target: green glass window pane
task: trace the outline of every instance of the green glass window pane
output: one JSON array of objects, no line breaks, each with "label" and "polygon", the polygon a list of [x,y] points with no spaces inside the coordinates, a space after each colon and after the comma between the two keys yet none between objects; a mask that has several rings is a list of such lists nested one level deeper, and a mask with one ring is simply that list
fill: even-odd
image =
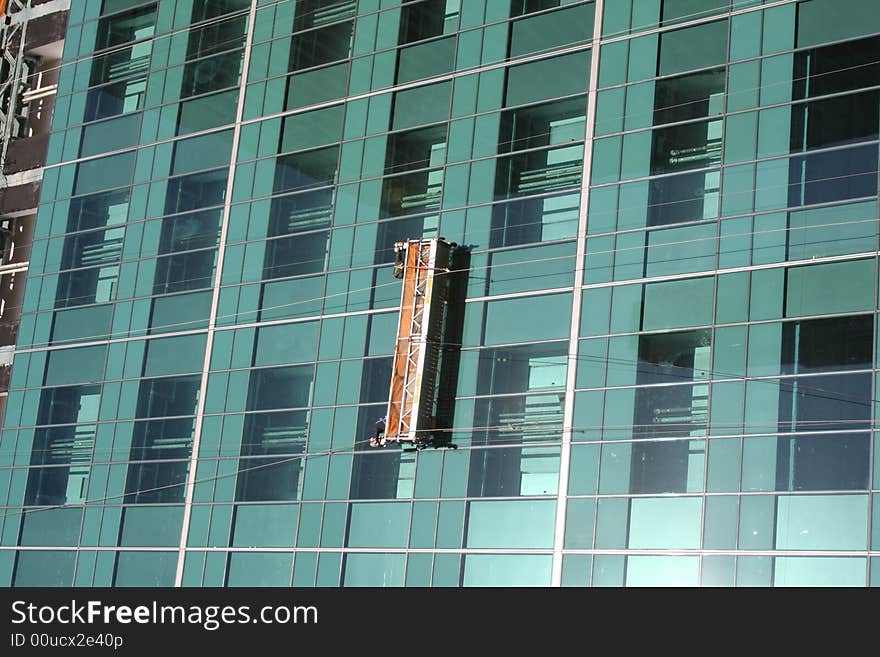
[{"label": "green glass window pane", "polygon": [[756,107],[758,99],[760,65],[758,61],[751,61],[740,64],[733,65],[728,68],[728,83],[727,106],[728,111],[736,111]]},{"label": "green glass window pane", "polygon": [[814,587],[824,586],[835,587],[864,587],[866,583],[866,563],[864,558],[838,557],[775,557],[773,586]]},{"label": "green glass window pane", "polygon": [[601,49],[599,76],[598,87],[605,87],[620,84],[626,82],[626,75],[629,45],[630,41],[626,40],[603,45]]},{"label": "green glass window pane", "polygon": [[434,566],[432,580],[432,586],[437,587],[457,587],[461,585],[461,555],[455,554],[436,554],[434,560]]},{"label": "green glass window pane", "polygon": [[352,505],[349,525],[348,546],[353,547],[386,548],[406,547],[409,532],[410,506],[406,503],[362,503]]},{"label": "green glass window pane", "polygon": [[137,143],[140,126],[141,115],[136,113],[130,115],[89,125],[83,128],[82,140],[79,157],[84,157],[114,150],[120,150],[127,147],[133,146]]},{"label": "green glass window pane", "polygon": [[76,182],[74,186],[74,193],[81,194],[128,185],[132,182],[136,155],[133,151],[103,158],[82,162],[77,167]]},{"label": "green glass window pane", "polygon": [[730,587],[734,586],[735,561],[735,557],[731,556],[713,556],[705,556],[702,558],[701,581],[701,586]]},{"label": "green glass window pane", "polygon": [[178,120],[178,134],[185,134],[233,123],[235,119],[238,92],[237,88],[232,90],[192,99],[180,104],[180,112]]},{"label": "green glass window pane", "polygon": [[680,586],[693,587],[699,585],[699,572],[700,566],[699,557],[693,556],[674,556],[632,555],[627,558],[626,586],[644,587],[657,586],[663,587]]},{"label": "green glass window pane", "polygon": [[572,554],[563,556],[562,579],[561,585],[564,587],[584,587],[590,585],[592,562],[592,557],[589,555]]},{"label": "green glass window pane", "polygon": [[694,326],[710,324],[712,320],[714,288],[713,278],[698,278],[694,279],[649,284],[645,286],[644,298],[643,329],[648,330]]},{"label": "green glass window pane", "polygon": [[290,78],[286,104],[286,109],[293,109],[336,99],[345,96],[348,81],[349,63],[343,63],[324,68],[297,74]]},{"label": "green glass window pane", "polygon": [[20,587],[67,587],[72,586],[76,553],[72,551],[22,551],[18,553],[13,582],[13,586]]},{"label": "green glass window pane", "polygon": [[[488,302],[486,312],[484,344],[500,344],[541,340],[558,339],[568,336],[571,308],[571,297],[568,293],[558,295],[540,296]],[[553,325],[547,324],[545,317],[554,317]]]},{"label": "green glass window pane", "polygon": [[774,529],[774,513],[775,499],[770,496],[742,496],[740,502],[739,549],[767,550],[772,548]]},{"label": "green glass window pane", "polygon": [[306,322],[263,327],[257,333],[257,344],[254,362],[255,366],[308,362],[315,358],[318,336],[318,322]]},{"label": "green glass window pane", "polygon": [[592,582],[592,585],[598,587],[620,587],[624,586],[624,574],[626,566],[626,557],[623,555],[598,555],[594,558]]},{"label": "green glass window pane", "polygon": [[463,582],[463,586],[481,587],[504,586],[549,586],[552,557],[548,555],[496,555],[470,554],[465,557]]},{"label": "green glass window pane", "polygon": [[75,545],[78,541],[82,519],[82,508],[72,509],[49,509],[31,513],[25,513],[22,522],[21,535],[19,541],[19,545],[40,545],[44,546],[63,545]]},{"label": "green glass window pane", "polygon": [[293,554],[285,553],[234,552],[229,555],[229,565],[228,576],[226,584],[231,587],[286,587],[290,584],[293,561]]},{"label": "green glass window pane", "polygon": [[74,341],[80,338],[99,339],[107,337],[113,306],[108,304],[101,306],[91,306],[87,308],[66,310],[61,312],[55,313],[53,331],[53,342],[57,343],[68,340]]},{"label": "green glass window pane", "polygon": [[875,234],[872,217],[877,216],[877,204],[876,201],[794,211],[789,214],[789,259],[796,260],[871,251],[874,247]]},{"label": "green glass window pane", "polygon": [[646,548],[653,549],[698,548],[700,544],[702,505],[702,498],[684,497],[682,498],[639,498],[631,500],[630,523],[628,541],[628,547],[632,549]]},{"label": "green glass window pane", "polygon": [[102,379],[107,350],[107,346],[98,346],[73,349],[67,349],[50,352],[44,385],[64,385],[74,383],[94,382]]},{"label": "green glass window pane", "polygon": [[786,298],[786,316],[793,317],[807,315],[852,312],[872,309],[874,304],[873,299],[873,282],[876,276],[874,259],[790,268],[787,273]]},{"label": "green glass window pane", "polygon": [[211,297],[211,292],[199,292],[189,294],[160,297],[154,300],[151,320],[152,332],[169,331],[177,331],[203,327],[207,324],[207,319],[210,311]]},{"label": "green glass window pane", "polygon": [[552,548],[555,519],[555,500],[523,500],[521,501],[475,501],[470,503],[466,545],[470,548]]},{"label": "green glass window pane", "polygon": [[742,587],[755,587],[759,586],[766,587],[771,586],[772,578],[772,566],[773,558],[768,556],[745,556],[737,558],[736,569],[736,585]]},{"label": "green glass window pane", "polygon": [[448,38],[436,40],[403,48],[399,52],[399,60],[397,72],[397,83],[401,84],[412,81],[440,75],[453,69],[456,41],[456,37],[448,37]]},{"label": "green glass window pane", "polygon": [[206,342],[206,335],[189,335],[180,337],[149,341],[144,366],[144,376],[158,376],[170,374],[179,374],[199,371],[203,368]]},{"label": "green glass window pane", "polygon": [[175,143],[172,169],[170,174],[174,175],[229,165],[232,146],[232,130],[227,130],[180,141]]},{"label": "green glass window pane", "polygon": [[593,532],[596,503],[594,499],[571,499],[567,502],[566,515],[566,530],[564,547],[570,549],[592,549]]},{"label": "green glass window pane", "polygon": [[509,68],[505,106],[510,106],[528,103],[576,93],[584,93],[588,88],[591,50],[561,56],[520,65]]},{"label": "green glass window pane", "polygon": [[868,495],[792,495],[778,497],[776,513],[776,549],[787,550],[863,550],[867,548]]},{"label": "green glass window pane", "polygon": [[603,21],[602,36],[606,38],[625,35],[629,30],[632,10],[632,0],[618,0],[603,8]]},{"label": "green glass window pane", "polygon": [[183,508],[179,506],[150,506],[148,507],[127,507],[124,512],[120,544],[124,546],[179,546],[183,514]]},{"label": "green glass window pane", "polygon": [[866,0],[809,0],[798,5],[797,30],[797,47],[799,48],[830,41],[835,41],[880,31],[880,16],[874,3]]},{"label": "green glass window pane", "polygon": [[284,504],[280,505],[237,505],[235,511],[231,545],[245,547],[293,547],[296,529],[298,508],[296,505]]},{"label": "green glass window pane", "polygon": [[534,52],[546,52],[562,46],[568,47],[588,43],[592,40],[594,3],[587,3],[570,8],[526,18],[513,22],[511,26],[510,49],[510,56],[515,57]]},{"label": "green glass window pane", "polygon": [[341,137],[342,126],[344,111],[344,106],[340,105],[333,107],[295,115],[285,118],[283,125],[281,141],[281,152],[310,148],[332,143],[338,141]]},{"label": "green glass window pane", "polygon": [[452,82],[440,83],[397,92],[394,99],[394,112],[392,122],[392,129],[396,130],[417,125],[427,124],[448,119],[450,109],[450,100],[452,88]]},{"label": "green glass window pane", "polygon": [[376,554],[354,553],[346,555],[343,585],[354,587],[381,587],[402,586],[404,582],[405,554]]},{"label": "green glass window pane", "polygon": [[689,70],[726,63],[727,55],[727,21],[718,21],[703,25],[662,33],[660,41],[659,75],[668,75]]},{"label": "green glass window pane", "polygon": [[704,541],[703,548],[708,549],[736,549],[738,513],[738,499],[734,496],[712,496],[706,498]]},{"label": "green glass window pane", "polygon": [[114,582],[114,586],[131,587],[170,587],[174,585],[178,556],[178,552],[132,552],[126,551],[118,553]]}]

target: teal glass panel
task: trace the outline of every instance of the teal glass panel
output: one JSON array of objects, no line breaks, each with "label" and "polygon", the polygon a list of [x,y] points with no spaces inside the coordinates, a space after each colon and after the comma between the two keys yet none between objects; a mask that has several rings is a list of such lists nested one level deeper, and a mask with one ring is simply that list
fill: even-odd
[{"label": "teal glass panel", "polygon": [[202,335],[191,335],[187,336],[148,341],[144,366],[144,376],[157,376],[201,371],[204,363],[206,336]]},{"label": "teal glass panel", "polygon": [[18,553],[13,582],[13,586],[20,587],[71,587],[73,582],[76,552],[70,551],[23,551]]},{"label": "teal glass panel", "polygon": [[513,106],[568,95],[586,92],[589,80],[590,60],[591,50],[579,52],[511,67],[508,71],[508,77],[505,106]]},{"label": "teal glass panel", "polygon": [[787,273],[786,297],[786,317],[806,315],[838,313],[862,311],[872,309],[874,304],[873,293],[875,275],[875,260],[859,260],[855,261],[790,268]]},{"label": "teal glass panel", "polygon": [[864,558],[837,557],[776,557],[773,571],[774,575],[773,585],[779,587],[789,586],[796,587],[866,587],[866,562]]},{"label": "teal glass panel", "polygon": [[229,555],[228,577],[226,584],[231,587],[285,587],[290,585],[293,562],[293,554],[285,553],[236,552]]},{"label": "teal glass panel", "polygon": [[466,547],[473,548],[551,548],[553,543],[553,530],[555,522],[555,500],[520,500],[515,501],[474,501],[470,503]]},{"label": "teal glass panel", "polygon": [[713,278],[698,278],[694,279],[649,284],[645,285],[644,302],[643,330],[650,330],[704,325],[712,323],[714,284]]},{"label": "teal glass panel", "polygon": [[632,555],[627,557],[626,586],[643,587],[693,587],[699,584],[700,559],[695,556],[670,556]]},{"label": "teal glass panel", "polygon": [[170,587],[174,585],[178,556],[178,552],[137,552],[125,551],[118,553],[115,575],[113,585],[123,587]]},{"label": "teal glass panel", "polygon": [[[568,335],[571,309],[571,296],[567,294],[539,296],[497,301],[487,303],[484,344],[499,344],[564,338]],[[548,326],[545,317],[554,317],[554,323]]]},{"label": "teal glass panel", "polygon": [[183,515],[183,508],[179,506],[155,506],[133,507],[129,506],[124,510],[120,544],[124,546],[179,546]]},{"label": "teal glass panel", "polygon": [[798,5],[797,30],[797,47],[800,48],[826,42],[845,39],[880,31],[880,16],[874,3],[869,0],[809,0]]},{"label": "teal glass panel", "polygon": [[548,555],[500,555],[470,554],[465,556],[464,565],[463,585],[471,587],[519,586],[549,586],[552,557]]},{"label": "teal glass panel", "polygon": [[511,27],[510,48],[510,57],[516,57],[534,52],[547,52],[555,48],[569,47],[588,43],[592,40],[594,3],[587,3],[570,8],[526,18],[514,22]]},{"label": "teal glass panel", "polygon": [[263,327],[257,333],[257,344],[254,362],[256,366],[307,362],[315,359],[318,337],[318,322],[306,322]]},{"label": "teal glass panel", "polygon": [[45,379],[45,385],[64,385],[74,383],[96,382],[102,379],[107,350],[106,346],[74,348],[50,352]]},{"label": "teal glass panel", "polygon": [[298,506],[283,504],[281,505],[237,505],[235,511],[231,545],[238,547],[293,547],[296,530]]},{"label": "teal glass panel", "polygon": [[727,56],[727,21],[719,21],[663,33],[660,40],[659,75],[667,75],[725,63]]},{"label": "teal glass panel", "polygon": [[281,140],[281,152],[285,152],[321,146],[335,142],[341,138],[344,109],[343,104],[338,106],[291,116],[284,119]]},{"label": "teal glass panel", "polygon": [[31,513],[25,513],[21,521],[22,525],[19,545],[37,545],[48,546],[75,545],[78,541],[82,519],[82,509],[77,507],[72,509],[46,509]]},{"label": "teal glass panel", "polygon": [[345,563],[344,586],[359,587],[395,587],[404,585],[405,554],[379,554],[355,553],[346,555]]},{"label": "teal glass panel", "polygon": [[698,548],[700,544],[702,505],[702,498],[683,497],[681,498],[639,498],[631,500],[628,543],[629,549],[657,549]]},{"label": "teal glass panel", "polygon": [[450,112],[450,102],[452,87],[452,82],[443,82],[435,84],[397,92],[394,101],[394,112],[392,120],[392,129],[396,130],[408,127],[446,120]]},{"label": "teal glass panel", "polygon": [[868,508],[868,495],[805,495],[779,496],[776,513],[776,549],[787,550],[863,550],[867,548]]},{"label": "teal glass panel", "polygon": [[408,503],[362,503],[352,505],[349,525],[348,546],[353,547],[384,548],[405,547],[408,539],[410,507]]},{"label": "teal glass panel", "polygon": [[129,185],[132,179],[136,157],[134,151],[102,158],[81,162],[77,167],[76,182],[74,186],[74,193],[82,194]]}]

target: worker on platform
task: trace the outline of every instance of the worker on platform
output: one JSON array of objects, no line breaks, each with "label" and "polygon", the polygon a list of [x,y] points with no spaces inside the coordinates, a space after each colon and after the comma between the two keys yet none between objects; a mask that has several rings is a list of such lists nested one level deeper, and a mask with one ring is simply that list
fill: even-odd
[{"label": "worker on platform", "polygon": [[370,446],[375,447],[379,446],[384,447],[386,443],[385,433],[386,427],[386,421],[385,416],[377,420],[374,426],[374,434],[370,439]]}]

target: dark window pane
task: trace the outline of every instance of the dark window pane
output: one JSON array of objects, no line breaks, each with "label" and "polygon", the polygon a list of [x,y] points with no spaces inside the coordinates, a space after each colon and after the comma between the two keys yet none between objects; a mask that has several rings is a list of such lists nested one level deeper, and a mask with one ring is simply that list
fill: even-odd
[{"label": "dark window pane", "polygon": [[130,460],[156,460],[189,458],[194,429],[195,418],[177,418],[175,419],[164,419],[135,423],[130,454]]},{"label": "dark window pane", "polygon": [[698,220],[715,216],[718,210],[719,172],[715,171],[688,173],[649,181],[648,225],[653,226]]},{"label": "dark window pane", "polygon": [[789,206],[795,206],[831,202],[877,195],[877,168],[878,148],[876,144],[861,147],[814,154],[806,156],[792,157],[789,162]]},{"label": "dark window pane", "polygon": [[216,249],[205,250],[182,253],[158,258],[156,264],[156,270],[153,290],[153,294],[165,294],[209,287],[213,280],[216,257]]},{"label": "dark window pane", "polygon": [[878,136],[878,116],[880,116],[880,92],[874,91],[796,105],[792,106],[791,141],[791,150],[794,152],[826,147],[846,145],[866,141],[876,140]]},{"label": "dark window pane", "polygon": [[274,198],[271,203],[268,237],[292,234],[319,228],[328,228],[332,219],[333,205],[333,188],[329,188],[320,190]]},{"label": "dark window pane", "polygon": [[140,385],[136,416],[140,418],[152,418],[187,415],[195,415],[200,383],[200,376],[192,376],[160,378],[154,379],[143,379]]},{"label": "dark window pane", "polygon": [[651,174],[673,173],[691,169],[719,165],[721,156],[721,120],[691,123],[655,129],[652,134]]},{"label": "dark window pane", "polygon": [[723,108],[723,96],[725,89],[725,69],[716,69],[658,80],[655,84],[654,125],[688,120],[720,114]]},{"label": "dark window pane", "polygon": [[184,67],[182,88],[180,97],[182,99],[231,87],[238,85],[243,55],[242,51],[238,50],[217,55],[189,63]]},{"label": "dark window pane", "polygon": [[276,161],[276,168],[273,192],[280,192],[332,184],[336,178],[339,147],[335,146],[328,148],[292,154],[280,157]]},{"label": "dark window pane", "polygon": [[237,18],[214,21],[202,27],[196,28],[190,31],[187,47],[187,59],[194,59],[229,50],[239,48],[244,45],[247,20],[247,16],[242,16]]},{"label": "dark window pane", "polygon": [[222,211],[218,209],[179,215],[164,219],[160,239],[159,254],[216,246],[219,239],[219,227]]},{"label": "dark window pane", "polygon": [[637,390],[633,423],[633,437],[638,438],[663,438],[694,435],[694,432],[706,433],[708,402],[708,385],[691,385],[659,386],[642,387]]},{"label": "dark window pane", "polygon": [[219,169],[218,170],[176,177],[169,180],[166,195],[165,214],[173,214],[223,204],[225,196],[227,181],[227,169]]},{"label": "dark window pane", "polygon": [[314,370],[313,365],[262,369],[252,371],[248,394],[247,410],[264,410],[303,407],[308,406],[311,398],[311,392]]},{"label": "dark window pane", "polygon": [[525,199],[494,205],[492,213],[490,247],[509,246],[562,238],[573,237],[577,227],[580,197],[580,193],[567,193],[567,194]]},{"label": "dark window pane", "polygon": [[291,50],[289,70],[296,71],[334,62],[348,58],[350,54],[353,30],[353,22],[347,21],[335,25],[298,34],[293,37]]},{"label": "dark window pane", "polygon": [[545,104],[510,110],[501,113],[501,122],[499,134],[499,153],[510,152],[583,140],[585,133],[584,123],[586,110],[585,99],[581,97],[563,100]]},{"label": "dark window pane", "polygon": [[639,385],[662,383],[679,383],[706,379],[710,365],[711,347],[711,333],[708,329],[692,331],[641,335],[639,339],[639,355],[637,381]]},{"label": "dark window pane", "polygon": [[406,132],[394,133],[389,135],[386,149],[385,173],[400,173],[407,170],[440,166],[445,163],[447,124],[442,124],[430,127]]},{"label": "dark window pane", "polygon": [[823,372],[837,370],[870,369],[872,361],[873,321],[872,316],[845,317],[783,323],[783,343],[782,356],[783,374],[797,374]]},{"label": "dark window pane", "polygon": [[186,483],[189,461],[171,461],[169,462],[150,462],[134,463],[129,465],[126,481],[126,493],[123,501],[127,504],[148,504],[181,502],[185,500]]},{"label": "dark window pane", "polygon": [[777,451],[777,490],[789,491],[812,490],[853,490],[868,488],[869,473],[870,433],[845,434],[790,437],[779,437]]},{"label": "dark window pane", "polygon": [[880,50],[880,36],[870,38],[817,48],[795,54],[793,82],[793,94],[795,98],[803,98],[814,97],[874,86],[880,75],[880,65],[875,54]]},{"label": "dark window pane", "polygon": [[326,260],[329,253],[329,230],[315,233],[299,234],[272,239],[267,242],[263,278],[270,279],[322,272],[326,267]]},{"label": "dark window pane", "polygon": [[458,28],[459,8],[459,0],[418,0],[403,6],[401,13],[399,43],[404,44],[452,32]]},{"label": "dark window pane", "polygon": [[294,32],[320,26],[341,20],[352,18],[357,11],[356,0],[297,0],[295,9]]}]

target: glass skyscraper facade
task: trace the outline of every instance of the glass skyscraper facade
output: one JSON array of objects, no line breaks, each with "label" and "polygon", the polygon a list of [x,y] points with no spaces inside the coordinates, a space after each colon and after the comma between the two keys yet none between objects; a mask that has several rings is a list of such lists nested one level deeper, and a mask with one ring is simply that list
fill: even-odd
[{"label": "glass skyscraper facade", "polygon": [[[880,581],[880,465],[876,460],[878,247],[878,123],[880,119],[880,10],[873,0],[158,0],[87,0],[71,6],[0,446],[0,584],[15,586],[482,586],[694,586],[877,585]],[[461,344],[445,344],[459,359],[454,408],[449,434],[457,449],[370,449],[368,439],[387,402],[401,290],[391,272],[396,241],[435,236],[464,245],[469,253]]]}]

